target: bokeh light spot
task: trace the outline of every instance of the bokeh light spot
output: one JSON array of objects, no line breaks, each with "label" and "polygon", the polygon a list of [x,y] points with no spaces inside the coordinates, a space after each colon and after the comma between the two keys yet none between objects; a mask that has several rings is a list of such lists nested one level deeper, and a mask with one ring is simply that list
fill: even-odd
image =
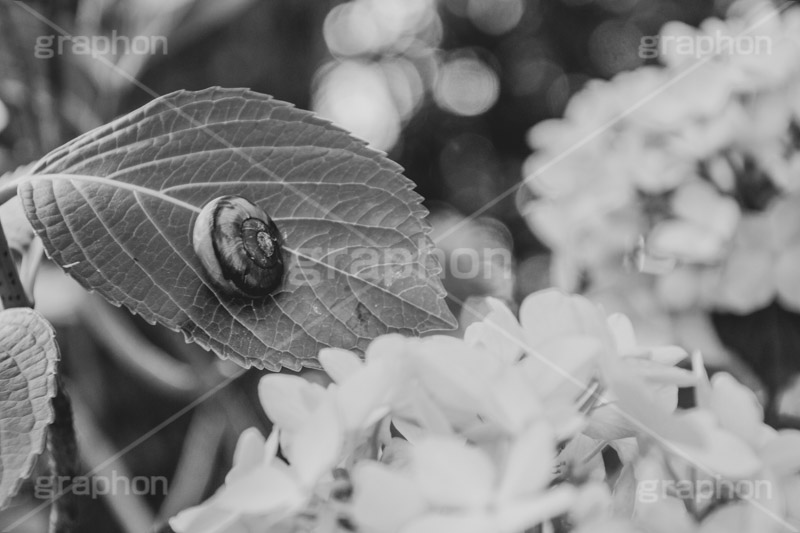
[{"label": "bokeh light spot", "polygon": [[435,37],[442,32],[428,31],[437,20],[434,0],[356,0],[335,6],[327,15],[323,27],[324,38],[331,53],[338,56],[353,56],[370,54],[390,50],[402,50],[415,41],[415,35],[422,34]]},{"label": "bokeh light spot", "polygon": [[379,29],[374,23],[369,7],[363,2],[347,2],[334,7],[327,15],[323,26],[323,35],[329,49],[333,54],[348,56],[362,54],[372,51],[382,44]]},{"label": "bokeh light spot", "polygon": [[476,57],[456,54],[453,59],[446,59],[441,68],[434,89],[434,97],[438,105],[444,109],[458,115],[471,116],[482,114],[491,108],[497,101],[500,89],[500,84],[498,75],[490,66]]},{"label": "bokeh light spot", "polygon": [[495,35],[499,35],[507,32],[514,28],[520,21],[524,12],[525,7],[522,0],[469,0],[467,7],[467,13],[470,19],[477,28],[486,33]]},{"label": "bokeh light spot", "polygon": [[355,135],[365,140],[375,148],[387,151],[397,142],[401,129],[401,119],[383,71],[378,64],[364,63],[350,60],[327,66],[319,71],[313,98],[313,108],[317,113],[350,131]]}]

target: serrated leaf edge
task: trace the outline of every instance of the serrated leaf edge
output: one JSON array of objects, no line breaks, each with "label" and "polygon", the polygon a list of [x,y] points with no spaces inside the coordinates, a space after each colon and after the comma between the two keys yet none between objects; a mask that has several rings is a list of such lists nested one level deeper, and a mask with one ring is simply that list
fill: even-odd
[{"label": "serrated leaf edge", "polygon": [[47,416],[44,418],[45,426],[42,439],[38,448],[32,448],[31,453],[27,456],[22,468],[23,474],[14,481],[6,498],[0,500],[0,510],[6,508],[17,494],[21,486],[32,472],[38,458],[45,451],[47,444],[47,430],[54,420],[55,415],[52,406],[52,398],[56,395],[58,363],[60,359],[60,350],[56,338],[55,330],[48,320],[35,310],[27,308],[13,308],[0,311],[0,315],[7,313],[32,315],[47,328],[49,338],[55,349],[55,356],[52,360],[48,359],[46,377],[47,389],[53,393],[48,400]]}]

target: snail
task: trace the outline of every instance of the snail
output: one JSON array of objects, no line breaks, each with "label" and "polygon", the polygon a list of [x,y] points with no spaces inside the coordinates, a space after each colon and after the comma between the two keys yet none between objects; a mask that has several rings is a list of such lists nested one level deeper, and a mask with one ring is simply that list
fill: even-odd
[{"label": "snail", "polygon": [[208,280],[218,288],[234,295],[251,298],[266,297],[280,285],[283,277],[284,265],[282,254],[282,238],[276,225],[263,209],[242,197],[230,195],[216,198],[203,207],[195,223],[193,231],[193,247],[205,270]]}]

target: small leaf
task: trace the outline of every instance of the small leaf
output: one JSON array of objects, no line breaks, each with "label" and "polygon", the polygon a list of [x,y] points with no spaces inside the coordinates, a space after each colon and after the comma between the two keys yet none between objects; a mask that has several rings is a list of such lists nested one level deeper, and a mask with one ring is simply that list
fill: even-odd
[{"label": "small leaf", "polygon": [[[182,91],[165,96],[124,117],[81,136],[43,158],[18,188],[28,217],[53,260],[86,287],[146,318],[182,332],[189,339],[243,365],[269,368],[319,366],[315,356],[327,346],[363,351],[372,338],[390,331],[411,335],[454,326],[438,276],[440,269],[427,234],[426,211],[399,166],[331,124],[290,105],[248,90],[215,88],[194,93]],[[212,199],[225,195],[242,195],[268,212],[282,233],[286,273],[280,288],[268,298],[253,300],[227,295],[207,282],[192,246],[192,229],[200,209]]]},{"label": "small leaf", "polygon": [[46,429],[53,419],[53,413],[50,402],[56,391],[56,365],[59,354],[52,327],[42,316],[30,309],[16,308],[0,312],[0,508],[4,507],[15,494],[21,481],[30,475],[36,458],[45,448]]}]

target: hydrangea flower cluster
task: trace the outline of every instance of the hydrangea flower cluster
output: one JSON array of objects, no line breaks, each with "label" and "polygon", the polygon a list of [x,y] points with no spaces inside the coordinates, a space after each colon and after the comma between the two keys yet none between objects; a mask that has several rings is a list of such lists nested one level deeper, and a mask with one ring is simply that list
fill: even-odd
[{"label": "hydrangea flower cluster", "polygon": [[[174,516],[170,526],[179,533],[247,533],[303,531],[382,533],[484,532],[521,533],[541,525],[543,531],[676,531],[709,531],[704,522],[730,509],[766,523],[738,497],[683,507],[665,527],[663,512],[680,499],[660,494],[653,500],[637,489],[644,482],[666,482],[690,469],[711,479],[770,479],[783,496],[797,494],[800,465],[800,433],[777,433],[764,426],[753,396],[727,376],[708,381],[697,355],[693,371],[674,366],[687,355],[676,347],[640,347],[629,321],[622,315],[606,316],[601,308],[584,298],[549,289],[529,296],[521,305],[519,321],[500,301],[492,301],[489,316],[468,328],[464,339],[436,335],[420,339],[391,335],[373,340],[363,360],[352,352],[330,349],[321,351],[319,360],[332,381],[326,387],[296,375],[269,374],[260,381],[259,393],[264,409],[275,426],[266,440],[255,428],[242,433],[226,483],[209,501]],[[676,412],[678,387],[698,386],[698,408]],[[796,511],[772,496],[759,504],[784,521],[797,519]],[[730,531],[772,531],[742,528],[743,521]],[[607,453],[617,458],[606,464]]]},{"label": "hydrangea flower cluster", "polygon": [[628,412],[647,417],[651,437],[638,440],[638,457],[621,469],[616,485],[628,494],[635,493],[635,511],[627,521],[620,522],[620,516],[608,516],[606,525],[624,523],[623,531],[667,531],[693,533],[725,531],[734,532],[777,532],[798,530],[800,522],[800,430],[776,430],[763,423],[763,412],[753,392],[725,373],[717,374],[709,381],[699,354],[695,354],[693,365],[697,381],[694,386],[696,407],[668,414],[657,409],[645,390],[629,383],[620,404]]},{"label": "hydrangea flower cluster", "polygon": [[[532,129],[528,138],[535,151],[526,164],[526,182],[536,198],[524,201],[522,208],[532,228],[553,251],[553,282],[573,291],[585,274],[595,287],[620,283],[621,264],[635,265],[647,280],[660,303],[669,310],[715,309],[744,314],[760,309],[776,299],[789,310],[800,311],[800,100],[800,8],[779,11],[768,2],[736,3],[728,20],[708,19],[698,29],[676,22],[665,25],[658,40],[662,66],[648,66],[620,74],[609,81],[592,81],[570,101],[563,118],[542,122]],[[698,51],[701,42],[717,42],[709,54]],[[630,282],[637,275],[626,275],[622,280]],[[748,47],[738,44],[749,38]]]}]

